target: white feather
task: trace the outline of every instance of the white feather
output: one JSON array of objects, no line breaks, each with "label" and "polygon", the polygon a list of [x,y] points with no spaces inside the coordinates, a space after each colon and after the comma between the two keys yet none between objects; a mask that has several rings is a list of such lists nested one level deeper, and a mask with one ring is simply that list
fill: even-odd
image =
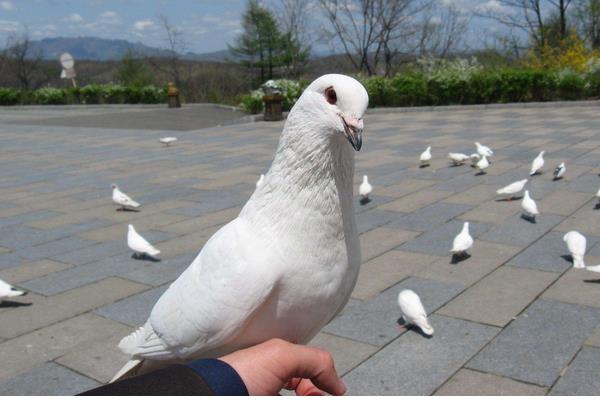
[{"label": "white feather", "polygon": [[423,164],[428,164],[431,159],[432,159],[431,150],[431,146],[428,146],[424,152],[420,155],[419,159],[422,165]]},{"label": "white feather", "polygon": [[427,318],[427,314],[418,295],[411,290],[407,289],[401,291],[398,296],[398,302],[405,321],[408,324],[412,324],[416,325],[427,335],[433,335],[434,331]]},{"label": "white feather", "polygon": [[174,143],[178,140],[177,137],[162,137],[164,138],[160,138],[159,141],[160,142],[168,146],[173,143]]},{"label": "white feather", "polygon": [[477,153],[481,156],[490,157],[494,154],[492,150],[488,147],[480,144],[479,142],[475,142],[475,143],[477,149]]},{"label": "white feather", "polygon": [[585,236],[576,231],[570,231],[563,236],[563,241],[566,243],[573,260],[573,267],[576,268],[581,269],[585,268],[584,256],[585,256],[587,242]]},{"label": "white feather", "polygon": [[565,173],[566,171],[566,167],[564,162],[562,162],[555,168],[554,173],[554,179],[558,179],[562,177]]},{"label": "white feather", "polygon": [[530,172],[530,175],[533,175],[537,173],[543,168],[544,164],[544,158],[543,158],[545,151],[541,151],[535,159],[533,160]]},{"label": "white feather", "polygon": [[265,176],[263,175],[265,174],[261,174],[259,178],[256,183],[256,188],[260,188],[262,185],[264,181]]},{"label": "white feather", "polygon": [[528,179],[522,179],[524,180],[517,181],[510,184],[497,190],[496,193],[499,194],[509,195],[513,195],[523,190],[525,186],[525,185],[528,181]]},{"label": "white feather", "polygon": [[120,190],[116,184],[112,184],[113,191],[112,194],[112,198],[113,202],[124,207],[138,208],[141,205],[126,194]]},{"label": "white feather", "polygon": [[372,191],[372,187],[370,183],[368,181],[368,177],[367,175],[363,175],[363,180],[360,186],[359,187],[359,195],[364,198],[368,198],[370,194]]},{"label": "white feather", "polygon": [[460,153],[448,153],[448,158],[452,161],[454,165],[461,165],[463,163],[471,158],[468,155]]},{"label": "white feather", "polygon": [[539,213],[536,202],[530,197],[528,189],[527,191],[526,189],[523,199],[521,203],[522,207],[526,214],[530,216],[534,216],[539,215]]},{"label": "white feather", "polygon": [[147,254],[151,256],[155,256],[160,254],[160,250],[157,249],[153,246],[144,238],[136,231],[133,225],[129,224],[128,227],[127,241],[128,247],[132,250],[137,253],[143,254]]},{"label": "white feather", "polygon": [[1,280],[0,281],[0,301],[4,298],[8,298],[25,295],[27,292],[19,290],[15,288],[11,285]]},{"label": "white feather", "polygon": [[474,241],[472,237],[469,232],[469,222],[464,222],[463,227],[460,233],[454,238],[453,242],[453,246],[450,253],[463,253],[470,249],[473,245]]},{"label": "white feather", "polygon": [[489,162],[487,158],[484,154],[476,164],[476,167],[482,172],[489,167]]}]

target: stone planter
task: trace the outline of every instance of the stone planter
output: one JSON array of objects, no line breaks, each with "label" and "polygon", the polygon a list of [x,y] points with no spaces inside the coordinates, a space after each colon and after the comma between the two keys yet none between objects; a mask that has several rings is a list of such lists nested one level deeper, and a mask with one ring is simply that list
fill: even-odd
[{"label": "stone planter", "polygon": [[283,100],[283,96],[279,94],[271,94],[263,96],[263,101],[265,106],[264,117],[264,121],[278,121],[283,120],[282,106]]}]

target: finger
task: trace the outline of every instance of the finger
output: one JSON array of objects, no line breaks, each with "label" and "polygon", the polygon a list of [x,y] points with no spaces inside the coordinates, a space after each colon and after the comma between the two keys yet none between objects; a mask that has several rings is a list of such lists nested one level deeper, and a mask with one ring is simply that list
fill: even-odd
[{"label": "finger", "polygon": [[309,379],[301,379],[298,384],[295,391],[297,395],[302,396],[323,396],[326,394],[322,390],[318,389]]},{"label": "finger", "polygon": [[284,388],[288,390],[295,390],[300,382],[301,380],[301,378],[292,378],[285,384]]},{"label": "finger", "polygon": [[310,379],[315,386],[331,394],[338,395],[345,394],[346,388],[344,384],[338,376],[335,370],[333,359],[329,353],[323,350],[306,346],[290,345],[286,356],[284,360],[287,376],[298,377]]}]

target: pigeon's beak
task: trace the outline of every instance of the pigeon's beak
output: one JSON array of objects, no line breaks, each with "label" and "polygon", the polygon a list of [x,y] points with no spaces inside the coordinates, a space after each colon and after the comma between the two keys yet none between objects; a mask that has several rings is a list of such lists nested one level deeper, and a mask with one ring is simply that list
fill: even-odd
[{"label": "pigeon's beak", "polygon": [[356,151],[360,151],[362,144],[362,133],[364,126],[362,118],[360,119],[346,116],[342,116],[342,120],[344,127],[344,133],[346,137],[352,146]]}]

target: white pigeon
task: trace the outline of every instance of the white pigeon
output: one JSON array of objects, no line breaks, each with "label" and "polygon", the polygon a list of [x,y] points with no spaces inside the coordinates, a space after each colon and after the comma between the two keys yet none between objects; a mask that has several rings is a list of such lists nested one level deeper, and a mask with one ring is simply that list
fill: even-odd
[{"label": "white pigeon", "polygon": [[359,195],[364,199],[368,199],[369,195],[372,191],[372,186],[368,181],[368,177],[367,175],[363,175],[363,180],[360,186],[359,187]]},{"label": "white pigeon", "polygon": [[273,162],[261,187],[254,192],[236,219],[219,229],[206,243],[194,261],[170,286],[154,306],[146,323],[135,332],[121,340],[118,348],[132,357],[113,379],[147,372],[166,364],[179,363],[194,359],[216,357],[275,338],[301,344],[308,342],[344,308],[356,283],[361,261],[360,242],[354,213],[353,190],[354,166],[354,150],[360,150],[362,143],[363,120],[368,104],[368,93],[357,80],[344,75],[330,74],[316,79],[304,91],[288,115]]},{"label": "white pigeon", "polygon": [[448,157],[453,163],[453,165],[461,165],[466,161],[470,159],[468,155],[460,153],[448,153]]},{"label": "white pigeon", "polygon": [[544,158],[543,158],[545,151],[541,151],[537,157],[533,160],[531,168],[530,175],[532,176],[539,172],[544,165]]},{"label": "white pigeon", "polygon": [[478,153],[474,153],[469,156],[469,157],[471,161],[471,165],[474,169],[475,168],[477,163],[481,158],[481,157]]},{"label": "white pigeon", "polygon": [[597,198],[599,202],[598,204],[600,204],[600,189],[599,189],[596,194],[596,198]]},{"label": "white pigeon", "polygon": [[119,211],[125,211],[126,207],[137,208],[141,205],[126,194],[120,190],[116,184],[112,184],[111,187],[113,190],[112,194],[112,198],[113,202],[121,206]]},{"label": "white pigeon", "polygon": [[479,142],[475,142],[475,143],[477,149],[477,153],[481,156],[490,157],[494,154],[492,150],[488,147],[480,144]]},{"label": "white pigeon", "polygon": [[597,266],[587,266],[585,267],[587,271],[588,270],[594,272],[600,272],[600,265],[595,265]]},{"label": "white pigeon", "polygon": [[562,162],[555,168],[554,173],[554,180],[556,180],[561,179],[566,171],[566,167],[564,162]]},{"label": "white pigeon", "polygon": [[265,176],[263,175],[265,174],[261,174],[259,178],[256,183],[256,187],[257,189],[261,187],[264,181]]},{"label": "white pigeon", "polygon": [[523,190],[525,185],[528,181],[528,179],[522,179],[524,180],[517,181],[510,184],[497,190],[496,193],[500,195],[508,195],[508,200],[512,200],[513,196]]},{"label": "white pigeon", "polygon": [[418,295],[414,291],[407,289],[400,291],[398,298],[398,302],[406,325],[417,325],[425,334],[430,336],[433,335],[434,331],[427,318],[427,314]]},{"label": "white pigeon", "polygon": [[425,151],[421,154],[419,159],[422,166],[423,165],[429,165],[430,160],[432,159],[431,150],[431,146],[428,146]]},{"label": "white pigeon", "polygon": [[536,215],[540,215],[535,201],[530,197],[529,192],[530,191],[526,190],[521,204],[524,211],[526,215],[534,220],[535,220]]},{"label": "white pigeon", "polygon": [[2,299],[25,295],[27,293],[26,291],[22,291],[15,288],[9,284],[1,280],[0,281],[0,302],[2,302]]},{"label": "white pigeon", "polygon": [[474,241],[472,237],[469,232],[469,222],[464,222],[463,227],[460,233],[454,238],[453,243],[453,248],[449,251],[453,254],[462,255],[466,255],[468,250],[473,246]]},{"label": "white pigeon", "polygon": [[563,236],[563,241],[566,243],[573,260],[573,267],[576,268],[581,269],[585,268],[584,257],[586,250],[586,239],[583,235],[576,231],[570,231]]},{"label": "white pigeon", "polygon": [[159,142],[165,144],[166,146],[170,146],[171,144],[176,142],[178,140],[177,137],[164,137],[159,139]]},{"label": "white pigeon", "polygon": [[154,247],[144,238],[136,231],[133,225],[129,224],[128,226],[127,243],[129,248],[134,251],[135,255],[141,255],[145,254],[149,255],[153,257],[160,254],[160,250],[159,250]]},{"label": "white pigeon", "polygon": [[486,170],[489,166],[490,165],[488,160],[487,157],[488,156],[482,156],[480,160],[476,163],[476,167],[479,169],[480,173],[481,174],[485,173],[485,168]]}]

